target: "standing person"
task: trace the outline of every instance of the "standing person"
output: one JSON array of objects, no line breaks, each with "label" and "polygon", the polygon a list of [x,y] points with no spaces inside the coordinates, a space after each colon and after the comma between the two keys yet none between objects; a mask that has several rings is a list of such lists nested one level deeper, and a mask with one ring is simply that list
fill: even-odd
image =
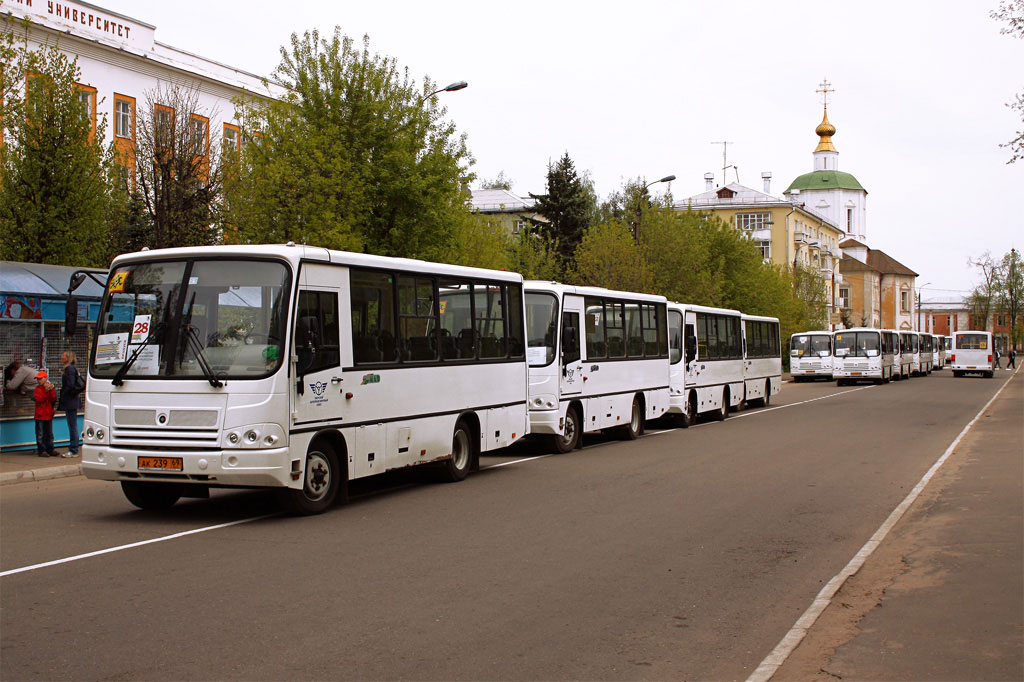
[{"label": "standing person", "polygon": [[39,457],[58,456],[54,449],[52,424],[54,413],[54,405],[57,400],[55,388],[48,378],[48,374],[45,370],[41,370],[36,374],[37,385],[33,393],[35,401],[35,425],[36,431],[37,453]]},{"label": "standing person", "polygon": [[1009,357],[1007,369],[1014,368],[1015,370],[1015,362],[1016,354],[1015,349],[1011,348],[1009,352]]},{"label": "standing person", "polygon": [[81,409],[81,393],[78,389],[80,376],[76,366],[76,353],[72,350],[67,350],[62,353],[61,358],[63,369],[61,383],[60,399],[59,404],[65,413],[69,436],[69,451],[60,456],[67,458],[77,457],[79,449],[78,409]]}]

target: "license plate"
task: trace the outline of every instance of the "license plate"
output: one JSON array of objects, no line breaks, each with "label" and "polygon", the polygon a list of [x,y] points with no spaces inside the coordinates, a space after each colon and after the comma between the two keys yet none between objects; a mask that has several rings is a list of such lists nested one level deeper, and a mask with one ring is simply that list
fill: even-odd
[{"label": "license plate", "polygon": [[815,370],[807,370],[806,374],[814,374],[815,372]]},{"label": "license plate", "polygon": [[860,372],[851,372],[850,375],[853,376],[860,376],[863,374]]},{"label": "license plate", "polygon": [[183,458],[179,457],[146,457],[140,456],[138,459],[138,469],[146,469],[170,471],[183,471]]}]

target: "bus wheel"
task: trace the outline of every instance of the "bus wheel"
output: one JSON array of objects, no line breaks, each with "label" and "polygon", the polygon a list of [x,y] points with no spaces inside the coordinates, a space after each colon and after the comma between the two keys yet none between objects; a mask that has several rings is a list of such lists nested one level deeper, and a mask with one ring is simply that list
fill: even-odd
[{"label": "bus wheel", "polygon": [[472,431],[462,419],[456,425],[453,437],[451,457],[445,462],[444,473],[445,479],[450,482],[458,482],[464,480],[469,473],[474,456],[474,451]]},{"label": "bus wheel", "polygon": [[286,488],[280,491],[283,506],[292,513],[300,515],[313,515],[322,513],[332,506],[342,478],[338,457],[328,442],[320,441],[312,445],[306,457],[303,485],[301,489]]},{"label": "bus wheel", "polygon": [[634,397],[631,407],[629,423],[619,429],[619,433],[622,438],[628,440],[636,440],[643,432],[644,418],[641,406],[638,399]]},{"label": "bus wheel", "polygon": [[697,401],[695,392],[691,394],[687,403],[685,412],[681,415],[680,420],[681,425],[683,428],[687,428],[696,424],[697,418]]},{"label": "bus wheel", "polygon": [[578,414],[575,408],[571,406],[567,410],[564,423],[563,434],[552,436],[552,442],[555,452],[562,454],[568,453],[577,447],[580,437],[580,422]]},{"label": "bus wheel", "polygon": [[729,402],[730,398],[728,389],[724,389],[722,396],[722,403],[719,409],[715,411],[714,416],[716,420],[723,421],[728,417],[730,408]]},{"label": "bus wheel", "polygon": [[158,483],[134,481],[122,481],[121,486],[125,497],[134,505],[142,509],[151,510],[167,509],[174,505],[183,494],[183,484],[177,483]]}]

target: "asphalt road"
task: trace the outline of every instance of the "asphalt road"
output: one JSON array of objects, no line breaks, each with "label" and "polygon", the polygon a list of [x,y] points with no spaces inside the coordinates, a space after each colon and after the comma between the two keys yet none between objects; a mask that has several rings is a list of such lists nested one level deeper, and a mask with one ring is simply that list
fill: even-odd
[{"label": "asphalt road", "polygon": [[836,388],[835,384],[787,384],[769,408],[747,409],[722,422],[656,432],[631,443],[588,435],[585,448],[568,455],[547,456],[530,442],[483,459],[484,470],[460,484],[437,484],[416,471],[356,483],[351,503],[312,519],[278,516],[273,497],[261,491],[215,491],[210,500],[185,500],[166,513],[143,512],[130,507],[115,484],[74,478],[4,487],[0,502],[0,678],[7,680],[96,679],[412,679],[435,680],[500,679],[744,679],[754,671],[832,577],[841,571],[1006,379],[954,379],[948,371],[891,385]]}]

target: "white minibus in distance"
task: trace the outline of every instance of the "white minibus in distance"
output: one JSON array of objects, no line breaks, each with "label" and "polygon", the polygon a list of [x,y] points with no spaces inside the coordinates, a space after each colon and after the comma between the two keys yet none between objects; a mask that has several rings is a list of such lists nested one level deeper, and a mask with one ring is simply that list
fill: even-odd
[{"label": "white minibus in distance", "polygon": [[978,373],[989,378],[994,377],[995,365],[992,337],[991,333],[984,331],[959,331],[953,333],[950,366],[954,377],[962,377],[969,373]]},{"label": "white minibus in distance", "polygon": [[896,340],[895,334],[889,331],[867,328],[854,328],[834,332],[834,361],[833,374],[839,386],[867,379],[872,380],[876,383],[886,383],[891,380],[895,371],[895,362],[894,355]]},{"label": "white minibus in distance", "polygon": [[218,246],[147,251],[119,256],[113,262],[93,342],[85,406],[82,466],[85,477],[120,482],[127,499],[141,508],[166,508],[183,496],[205,497],[211,487],[268,487],[278,489],[285,504],[295,513],[320,513],[345,494],[350,480],[414,465],[436,463],[443,477],[457,482],[478,466],[479,453],[509,445],[527,433],[527,375],[522,277],[513,273],[290,245]]},{"label": "white minibus in distance", "polygon": [[922,376],[929,374],[933,371],[934,361],[934,357],[933,335],[926,333],[919,333],[919,346],[920,350],[919,354],[920,372]]},{"label": "white minibus in distance", "polygon": [[827,331],[810,331],[793,334],[790,339],[789,349],[790,363],[790,373],[795,383],[819,378],[832,379],[833,358],[832,353],[832,333]]},{"label": "white minibus in distance", "polygon": [[917,376],[920,372],[920,354],[919,337],[916,332],[900,332],[901,358],[901,372],[902,378],[907,378],[913,376]]},{"label": "white minibus in distance", "polygon": [[941,335],[932,335],[933,355],[933,369],[942,369],[947,363],[947,353],[944,344],[944,339]]},{"label": "white minibus in distance", "polygon": [[782,370],[779,320],[773,317],[742,314],[741,318],[743,323],[744,341],[744,404],[754,403],[767,407],[770,403],[771,396],[779,393],[781,386],[781,376]]},{"label": "white minibus in distance", "polygon": [[665,415],[669,405],[669,361],[666,302],[663,296],[615,291],[594,287],[572,286],[552,282],[526,281],[525,286],[529,375],[529,409],[530,433],[548,437],[557,452],[566,453],[581,444],[582,433],[614,428],[624,437],[632,440],[642,433],[645,421]]},{"label": "white minibus in distance", "polygon": [[739,311],[734,310],[669,302],[669,322],[672,356],[670,413],[682,415],[681,421],[684,426],[692,425],[699,414],[711,412],[716,419],[725,419],[732,408],[739,408],[744,398],[744,364],[742,342],[742,317]]}]

